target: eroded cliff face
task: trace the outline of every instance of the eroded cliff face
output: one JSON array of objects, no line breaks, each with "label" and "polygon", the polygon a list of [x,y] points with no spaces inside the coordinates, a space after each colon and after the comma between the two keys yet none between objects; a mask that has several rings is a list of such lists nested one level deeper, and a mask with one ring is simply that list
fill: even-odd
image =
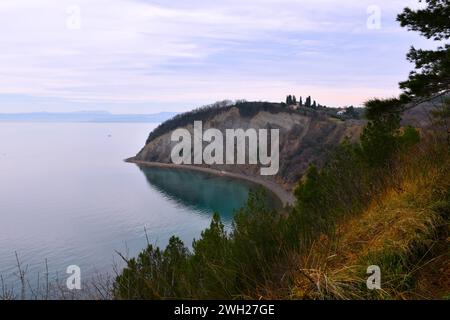
[{"label": "eroded cliff face", "polygon": [[[225,137],[225,129],[279,129],[280,139],[280,166],[278,174],[274,176],[260,176],[260,165],[220,165],[202,166],[222,171],[226,171],[251,176],[256,176],[278,183],[288,190],[292,190],[296,184],[311,164],[322,165],[331,151],[346,137],[355,141],[359,136],[365,122],[355,120],[343,121],[331,118],[324,114],[314,113],[307,115],[286,112],[272,113],[265,111],[261,111],[250,117],[241,116],[238,108],[233,107],[229,111],[218,114],[203,122],[203,131],[212,128],[219,129]],[[172,130],[152,140],[136,155],[135,160],[151,162],[172,163],[171,158],[172,147],[177,143],[171,141]],[[194,135],[193,123],[184,128]]]}]

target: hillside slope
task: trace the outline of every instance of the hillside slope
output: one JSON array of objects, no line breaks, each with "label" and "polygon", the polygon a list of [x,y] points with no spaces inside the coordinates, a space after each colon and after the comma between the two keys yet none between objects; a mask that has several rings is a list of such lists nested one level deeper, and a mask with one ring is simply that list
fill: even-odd
[{"label": "hillside slope", "polygon": [[[310,110],[293,111],[280,104],[252,103],[247,103],[243,105],[229,106],[211,111],[206,114],[180,116],[178,120],[181,125],[172,125],[173,130],[157,130],[151,134],[145,146],[133,159],[139,161],[166,163],[171,163],[170,154],[172,149],[171,134],[175,128],[185,128],[193,134],[193,120],[203,120],[203,131],[214,127],[224,133],[226,129],[280,129],[280,169],[277,176],[262,177],[283,186],[286,190],[291,190],[312,163],[320,166],[335,147],[347,137],[354,141],[359,136],[364,125],[364,121],[352,120],[343,121],[330,117],[322,112]],[[208,168],[250,176],[259,176],[260,167],[256,165],[213,165]]]},{"label": "hillside slope", "polygon": [[[449,227],[450,207],[450,155],[444,144],[422,145],[413,150],[401,160],[396,174],[392,178],[392,185],[383,194],[376,198],[365,212],[360,215],[343,220],[337,227],[337,232],[334,238],[323,236],[313,245],[308,253],[299,256],[296,264],[300,267],[294,271],[294,286],[290,290],[290,298],[299,299],[366,299],[370,298],[399,299],[437,299],[448,298],[450,285],[450,231]],[[366,286],[367,268],[372,265],[379,266],[381,271],[381,290],[369,291]]]}]

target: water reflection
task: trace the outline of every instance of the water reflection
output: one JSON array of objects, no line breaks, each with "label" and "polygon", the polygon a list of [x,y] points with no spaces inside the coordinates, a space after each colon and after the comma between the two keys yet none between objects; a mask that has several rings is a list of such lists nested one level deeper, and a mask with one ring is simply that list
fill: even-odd
[{"label": "water reflection", "polygon": [[185,170],[168,169],[160,168],[140,167],[150,185],[157,190],[167,198],[181,205],[202,213],[209,215],[214,212],[219,213],[224,221],[231,221],[235,210],[241,208],[247,201],[250,190],[255,190],[260,188],[243,181],[239,181],[225,177],[214,176],[204,173]]}]

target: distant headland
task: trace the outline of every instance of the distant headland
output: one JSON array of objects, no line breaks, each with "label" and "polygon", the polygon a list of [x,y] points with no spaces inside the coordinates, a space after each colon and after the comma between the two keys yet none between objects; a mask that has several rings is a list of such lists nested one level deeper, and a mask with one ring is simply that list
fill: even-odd
[{"label": "distant headland", "polygon": [[161,123],[175,116],[178,113],[170,112],[163,112],[151,114],[113,114],[106,111],[79,111],[77,112],[45,112],[23,113],[0,113],[0,122],[43,122],[47,123],[56,122],[96,123]]}]

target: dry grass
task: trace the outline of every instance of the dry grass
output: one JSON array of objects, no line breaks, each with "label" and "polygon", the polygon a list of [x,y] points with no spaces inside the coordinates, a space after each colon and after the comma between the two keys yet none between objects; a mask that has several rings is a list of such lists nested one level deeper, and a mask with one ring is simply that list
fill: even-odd
[{"label": "dry grass", "polygon": [[[417,147],[412,153],[399,160],[398,171],[391,181],[392,187],[373,202],[363,214],[348,219],[340,223],[333,238],[323,236],[314,243],[307,255],[299,256],[293,276],[294,284],[291,289],[290,298],[299,299],[435,299],[442,298],[450,293],[449,278],[449,231],[448,218],[450,187],[450,159],[448,150],[440,145],[428,144]],[[366,284],[367,277],[366,270],[369,265],[380,265],[382,273],[382,290],[368,291]],[[433,272],[438,268],[439,272]]]}]

